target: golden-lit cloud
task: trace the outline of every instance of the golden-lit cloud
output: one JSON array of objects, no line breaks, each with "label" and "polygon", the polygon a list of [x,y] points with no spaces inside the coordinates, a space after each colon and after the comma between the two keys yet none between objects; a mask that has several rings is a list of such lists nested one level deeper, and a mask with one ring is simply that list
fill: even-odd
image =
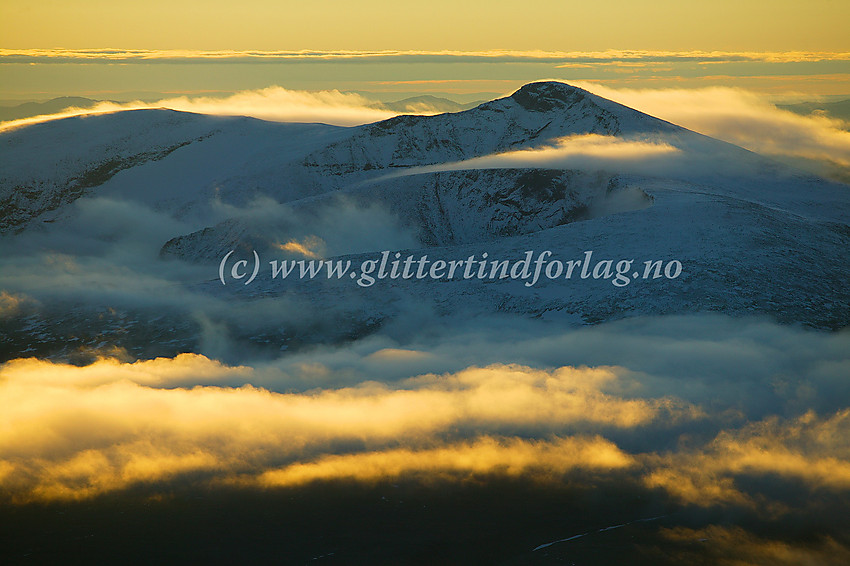
[{"label": "golden-lit cloud", "polygon": [[281,87],[271,87],[260,90],[240,92],[224,99],[212,98],[179,98],[162,100],[155,104],[176,110],[221,115],[245,115],[267,120],[291,122],[321,122],[339,125],[354,125],[376,121],[395,116],[394,112],[373,108],[373,102],[357,94],[335,91],[323,91],[313,92],[289,90]]},{"label": "golden-lit cloud", "polygon": [[[682,527],[662,529],[662,537],[674,545],[667,550],[667,556],[682,564],[693,563],[708,563],[720,566],[764,566],[801,565],[840,566],[850,562],[850,548],[828,536],[794,542],[774,539],[758,536],[739,527],[711,525],[705,528],[697,529]],[[672,550],[678,547],[679,551]]]},{"label": "golden-lit cloud", "polygon": [[[696,505],[733,504],[765,507],[764,502],[754,500],[746,494],[736,481],[739,476],[776,476],[786,480],[803,482],[812,489],[840,491],[850,490],[850,409],[842,410],[824,419],[811,412],[790,420],[784,420],[774,417],[746,425],[740,430],[723,431],[708,445],[697,450],[650,457],[654,470],[645,477],[648,487],[664,489],[684,502]],[[773,512],[782,512],[781,508],[774,507]]]},{"label": "golden-lit cloud", "polygon": [[26,295],[18,293],[11,293],[4,290],[0,290],[0,319],[18,314],[23,306],[36,303],[35,301]]},{"label": "golden-lit cloud", "polygon": [[316,236],[308,236],[300,241],[292,240],[282,244],[277,244],[276,247],[282,251],[288,252],[308,258],[320,258],[325,256],[327,246],[323,240]]},{"label": "golden-lit cloud", "polygon": [[240,484],[266,487],[295,486],[319,480],[353,480],[365,482],[411,476],[424,478],[427,482],[434,479],[461,479],[477,475],[497,474],[512,477],[524,476],[549,478],[558,477],[574,469],[606,471],[623,469],[635,465],[635,460],[610,441],[600,437],[578,437],[562,438],[552,441],[530,441],[517,438],[501,440],[485,436],[474,441],[416,450],[408,449],[392,449],[359,454],[325,456],[313,462],[293,464],[281,469],[266,471],[256,478],[240,478]]},{"label": "golden-lit cloud", "polygon": [[[419,369],[485,346],[465,339],[447,351],[433,346],[405,347],[381,341],[296,354],[274,361],[231,366],[194,353],[129,363],[105,357],[83,367],[35,359],[18,359],[0,365],[0,492],[7,501],[79,500],[136,486],[173,482],[264,489],[338,480],[370,483],[387,480],[458,481],[508,477],[538,482],[610,482],[687,506],[715,509],[738,508],[771,521],[789,516],[810,493],[841,497],[850,493],[850,410],[832,401],[841,396],[847,364],[844,335],[810,335],[760,326],[758,333],[777,332],[761,346],[745,346],[738,337],[663,342],[667,357],[658,359],[658,336],[631,332],[627,349],[634,364],[646,353],[640,372],[618,366],[537,368],[503,363],[432,373]],[[529,340],[508,355],[571,356],[569,348],[613,354],[610,329],[595,346],[586,333]],[[812,362],[799,366],[792,387],[761,361],[795,335],[792,359]],[[734,370],[748,376],[740,386],[727,379]],[[780,417],[803,400],[809,408]],[[788,394],[787,404],[759,399]],[[739,335],[753,337],[753,325]],[[758,399],[740,399],[745,390]],[[823,388],[821,402],[811,397]]]},{"label": "golden-lit cloud", "polygon": [[7,386],[23,395],[26,387],[58,387],[64,390],[87,389],[117,383],[131,383],[135,385],[166,388],[177,387],[201,375],[210,381],[223,380],[234,375],[249,377],[253,370],[248,366],[229,366],[196,354],[182,354],[172,358],[160,358],[132,363],[123,363],[116,358],[106,357],[83,368],[31,358],[16,359],[5,363],[0,369],[0,375]]},{"label": "golden-lit cloud", "polygon": [[[519,468],[569,462],[571,466],[621,467],[631,461],[608,441],[563,439],[552,445],[508,441],[502,445],[489,440],[440,448],[441,439],[455,436],[458,430],[476,431],[472,435],[553,434],[592,428],[616,429],[646,426],[662,417],[671,421],[697,419],[700,414],[686,404],[665,398],[646,400],[622,398],[603,392],[617,381],[617,373],[605,368],[562,368],[546,371],[519,366],[474,367],[454,374],[413,377],[393,387],[370,381],[355,387],[282,394],[252,387],[189,386],[193,377],[212,383],[240,377],[247,382],[260,370],[246,366],[226,366],[199,355],[185,354],[176,357],[126,363],[104,358],[84,368],[24,358],[10,362],[0,368],[0,394],[5,408],[0,418],[0,466],[3,489],[17,500],[88,497],[141,482],[164,480],[189,471],[220,477],[268,472],[273,463],[313,461],[313,467],[300,469],[296,477],[325,477],[340,461],[322,459],[349,445],[354,468],[361,460],[367,469],[391,471],[418,468],[435,456],[449,468],[463,469],[469,457],[478,462],[470,469],[496,472],[517,460]],[[424,453],[410,458],[408,468],[398,466],[406,458],[404,450]],[[288,478],[296,468],[281,471]]]}]

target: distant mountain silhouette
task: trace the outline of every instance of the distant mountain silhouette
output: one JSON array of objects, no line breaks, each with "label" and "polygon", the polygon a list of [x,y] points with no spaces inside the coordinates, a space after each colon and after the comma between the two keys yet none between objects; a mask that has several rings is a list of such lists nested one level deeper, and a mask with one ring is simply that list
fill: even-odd
[{"label": "distant mountain silhouette", "polygon": [[55,98],[44,102],[29,102],[14,106],[0,107],[0,121],[5,121],[21,119],[46,114],[54,114],[71,107],[84,108],[89,108],[102,101],[79,97],[71,97],[67,96]]},{"label": "distant mountain silhouette", "polygon": [[850,99],[832,102],[806,102],[793,104],[777,105],[779,108],[791,111],[795,113],[804,115],[813,114],[823,114],[829,117],[850,121]]},{"label": "distant mountain silhouette", "polygon": [[430,95],[422,95],[391,102],[385,102],[381,104],[381,107],[397,112],[405,113],[426,111],[430,110],[435,112],[444,113],[459,112],[473,108],[486,101],[484,100],[467,103],[459,103],[449,99]]}]

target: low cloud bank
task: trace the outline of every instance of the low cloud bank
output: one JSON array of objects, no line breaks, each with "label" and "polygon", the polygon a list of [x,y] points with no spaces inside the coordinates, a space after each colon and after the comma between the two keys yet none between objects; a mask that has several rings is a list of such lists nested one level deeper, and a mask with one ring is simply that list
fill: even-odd
[{"label": "low cloud bank", "polygon": [[142,484],[173,481],[192,473],[195,481],[258,487],[295,486],[319,480],[375,481],[403,477],[459,480],[483,473],[558,482],[578,472],[627,481],[638,490],[661,490],[680,504],[703,507],[732,506],[774,518],[792,514],[810,492],[846,495],[850,487],[850,414],[847,410],[850,335],[816,333],[756,320],[735,321],[720,316],[625,320],[584,330],[556,331],[543,323],[527,323],[527,339],[513,345],[490,321],[401,345],[381,336],[340,348],[325,348],[273,361],[231,366],[194,354],[128,363],[109,357],[83,368],[27,358],[0,365],[0,393],[7,408],[0,417],[0,482],[7,499],[16,502],[86,498]]}]

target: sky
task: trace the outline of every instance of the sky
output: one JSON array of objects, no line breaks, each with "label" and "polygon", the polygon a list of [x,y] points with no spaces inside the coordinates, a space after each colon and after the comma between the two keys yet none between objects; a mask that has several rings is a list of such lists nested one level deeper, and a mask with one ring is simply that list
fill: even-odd
[{"label": "sky", "polygon": [[792,1],[637,2],[614,0],[595,2],[434,2],[415,6],[376,0],[358,3],[355,11],[347,3],[213,2],[149,2],[129,10],[126,4],[93,0],[65,2],[3,2],[0,11],[0,101],[40,100],[67,94],[114,100],[148,99],[177,94],[224,94],[273,86],[305,90],[337,89],[373,93],[381,99],[422,93],[447,94],[462,101],[494,97],[537,79],[604,82],[607,86],[648,88],[717,85],[741,87],[778,96],[850,95],[850,48],[845,23],[850,20],[850,4],[838,0]]},{"label": "sky", "polygon": [[16,0],[3,2],[0,35],[6,48],[123,48],[217,50],[223,49],[294,50],[374,50],[378,49],[471,51],[501,49],[561,51],[618,49],[758,51],[839,51],[847,48],[846,22],[850,19],[850,5],[840,0],[698,1],[661,0],[652,2],[626,0],[574,1],[552,0],[519,3],[505,0],[460,2],[441,0],[420,4],[383,0],[363,0],[352,10],[350,1],[331,0],[322,3],[265,1],[237,2],[218,0],[177,2],[156,0],[134,5],[106,0],[25,2]]}]

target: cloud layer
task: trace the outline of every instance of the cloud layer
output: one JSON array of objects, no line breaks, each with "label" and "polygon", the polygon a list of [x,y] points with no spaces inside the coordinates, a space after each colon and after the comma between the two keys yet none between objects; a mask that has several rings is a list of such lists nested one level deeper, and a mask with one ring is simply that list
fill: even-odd
[{"label": "cloud layer", "polygon": [[[755,321],[734,321],[719,317],[683,317],[674,319],[641,319],[584,330],[557,331],[531,323],[525,341],[512,346],[486,323],[399,348],[380,336],[343,348],[327,348],[266,362],[231,366],[194,354],[130,363],[107,357],[83,368],[33,359],[16,360],[0,366],[0,395],[6,408],[0,418],[0,481],[6,499],[17,502],[86,498],[135,486],[192,477],[199,482],[265,488],[332,480],[376,481],[397,478],[458,481],[480,474],[512,476],[557,483],[573,475],[589,473],[634,485],[636,490],[660,490],[679,504],[702,507],[739,507],[770,519],[798,512],[799,498],[810,492],[846,495],[850,487],[850,414],[839,401],[847,397],[848,334],[821,334]],[[774,352],[785,349],[789,364],[769,361]],[[619,363],[609,366],[594,365],[600,355]],[[506,358],[523,359],[523,364],[503,363]]]},{"label": "cloud layer", "polygon": [[98,49],[0,49],[0,62],[30,63],[35,62],[121,62],[128,63],[221,61],[256,62],[359,60],[396,60],[400,62],[431,62],[442,59],[448,61],[494,60],[502,62],[514,62],[531,61],[565,63],[648,62],[652,63],[681,61],[724,62],[759,61],[771,63],[837,61],[850,61],[850,52],[786,51],[763,52],[632,50],[580,51],[509,50],[465,51],[451,50],[432,51],[422,50],[340,50],[331,51],[311,50],[292,51],[230,50],[209,51],[193,50]]}]

